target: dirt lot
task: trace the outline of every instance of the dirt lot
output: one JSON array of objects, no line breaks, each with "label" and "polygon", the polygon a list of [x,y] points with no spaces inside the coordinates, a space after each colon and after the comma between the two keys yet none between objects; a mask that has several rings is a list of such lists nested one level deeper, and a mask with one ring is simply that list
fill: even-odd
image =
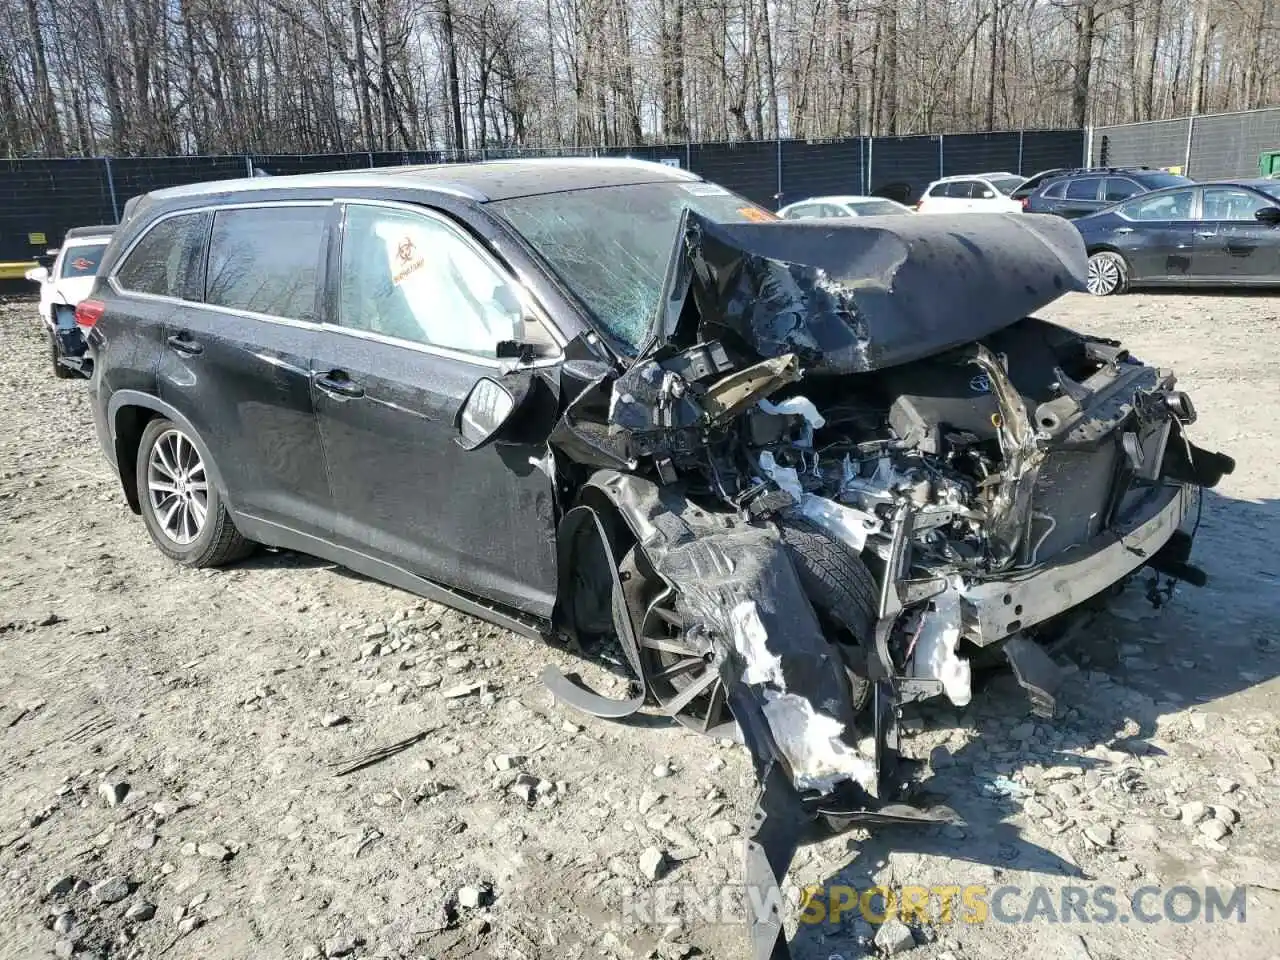
[{"label": "dirt lot", "polygon": [[[564,958],[701,956],[733,960],[749,955],[741,927],[698,920],[704,902],[741,878],[741,825],[754,792],[746,753],[659,723],[623,727],[576,716],[550,702],[536,675],[549,658],[573,669],[575,659],[304,556],[265,553],[233,570],[205,573],[176,568],[153,549],[94,443],[84,383],[53,380],[31,304],[0,307],[0,893],[0,957],[97,956],[272,960],[321,956]],[[1194,438],[1237,457],[1239,470],[1207,498],[1195,556],[1213,578],[1206,589],[1183,588],[1157,613],[1132,589],[1061,661],[1074,669],[1057,724],[1030,722],[1025,701],[1006,675],[993,677],[965,711],[931,710],[913,722],[910,752],[932,761],[931,787],[967,819],[967,826],[846,835],[803,850],[791,875],[795,883],[1019,886],[1003,914],[1030,912],[1032,887],[1046,885],[1056,913],[1062,887],[1112,885],[1124,896],[1135,888],[1250,884],[1245,922],[1072,922],[918,924],[911,957],[996,960],[1020,953],[1075,958],[1274,957],[1280,954],[1280,727],[1275,708],[1280,687],[1280,499],[1280,297],[1162,296],[1064,300],[1045,314],[1125,341],[1139,357],[1177,368],[1201,411]],[[797,956],[853,958],[872,951],[873,928],[855,911],[799,931]],[[332,764],[424,732],[425,737],[393,758],[342,776]],[[679,915],[643,920],[625,891],[669,890]],[[666,872],[652,887],[640,864],[650,847],[666,855]],[[510,789],[522,770],[544,782],[528,803]]]}]

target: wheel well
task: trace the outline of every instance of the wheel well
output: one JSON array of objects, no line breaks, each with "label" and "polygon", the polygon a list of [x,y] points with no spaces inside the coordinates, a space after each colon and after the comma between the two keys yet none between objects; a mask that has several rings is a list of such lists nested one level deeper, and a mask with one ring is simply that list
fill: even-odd
[{"label": "wheel well", "polygon": [[128,504],[135,514],[141,514],[140,496],[137,486],[135,464],[142,435],[150,421],[161,415],[155,411],[141,406],[123,406],[116,412],[114,426],[114,447],[117,469]]},{"label": "wheel well", "polygon": [[618,508],[602,491],[587,486],[581,493],[574,510],[567,515],[557,531],[559,576],[558,597],[554,619],[558,628],[575,635],[594,632],[607,627],[611,616],[610,600],[617,571],[601,569],[605,553],[591,524],[577,508],[587,508],[598,516],[617,563],[635,542],[635,537]]},{"label": "wheel well", "polygon": [[1087,256],[1091,257],[1097,253],[1108,252],[1118,255],[1127,262],[1122,252],[1113,246],[1106,244],[1098,244],[1087,248]]}]

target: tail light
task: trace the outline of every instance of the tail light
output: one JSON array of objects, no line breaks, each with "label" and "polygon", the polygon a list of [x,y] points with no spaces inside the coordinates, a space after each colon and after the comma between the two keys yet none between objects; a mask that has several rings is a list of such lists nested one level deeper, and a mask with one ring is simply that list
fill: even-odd
[{"label": "tail light", "polygon": [[93,327],[105,311],[105,304],[96,300],[88,299],[80,302],[76,307],[74,317],[77,325],[86,328]]}]

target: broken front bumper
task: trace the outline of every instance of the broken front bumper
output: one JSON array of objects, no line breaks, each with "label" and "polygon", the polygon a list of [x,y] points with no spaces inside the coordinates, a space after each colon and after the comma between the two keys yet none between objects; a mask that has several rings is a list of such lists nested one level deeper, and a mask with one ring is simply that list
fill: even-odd
[{"label": "broken front bumper", "polygon": [[976,582],[966,587],[961,596],[962,636],[979,646],[989,645],[1066,611],[1105,590],[1148,562],[1176,533],[1189,515],[1196,511],[1201,490],[1187,483],[1153,487],[1148,496],[1086,545],[1070,550],[1021,576]]}]

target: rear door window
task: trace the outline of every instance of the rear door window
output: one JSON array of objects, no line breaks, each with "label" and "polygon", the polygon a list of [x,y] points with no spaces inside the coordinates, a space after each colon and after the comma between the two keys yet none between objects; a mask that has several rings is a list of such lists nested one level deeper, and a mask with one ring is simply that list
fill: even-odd
[{"label": "rear door window", "polygon": [[1134,181],[1124,177],[1110,177],[1105,179],[1104,192],[1104,198],[1109,202],[1118,202],[1143,192],[1144,188]]},{"label": "rear door window", "polygon": [[62,265],[60,273],[61,278],[70,279],[94,276],[98,269],[105,248],[104,244],[70,246],[64,251]]},{"label": "rear door window", "polygon": [[203,267],[211,217],[207,211],[173,216],[161,220],[147,230],[115,272],[116,283],[125,291],[156,296],[162,296],[199,301],[203,293]]},{"label": "rear door window", "polygon": [[1068,182],[1060,180],[1050,184],[1044,191],[1042,196],[1047,199],[1063,199]]},{"label": "rear door window", "polygon": [[1067,185],[1065,197],[1070,200],[1097,200],[1101,179],[1097,177],[1084,177],[1072,181]]},{"label": "rear door window", "polygon": [[215,214],[209,250],[205,299],[209,304],[268,316],[299,320],[315,320],[318,315],[319,287],[329,204],[309,205],[281,205],[220,210]]}]

